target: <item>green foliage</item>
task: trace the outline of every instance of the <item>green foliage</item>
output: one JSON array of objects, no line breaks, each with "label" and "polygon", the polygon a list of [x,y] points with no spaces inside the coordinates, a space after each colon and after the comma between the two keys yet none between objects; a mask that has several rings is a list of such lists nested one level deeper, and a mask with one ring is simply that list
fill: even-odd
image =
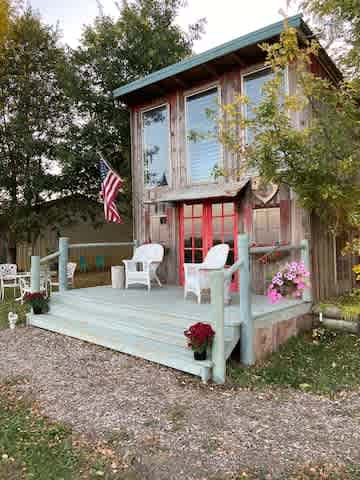
[{"label": "green foliage", "polygon": [[58,195],[61,190],[60,176],[56,172],[56,150],[65,137],[68,129],[70,106],[64,94],[64,86],[66,75],[66,62],[64,49],[58,46],[58,32],[44,25],[31,9],[27,9],[10,19],[7,38],[0,57],[0,200],[1,206],[0,227],[13,242],[21,240],[31,241],[37,238],[43,226],[50,222],[41,206],[54,194]]},{"label": "green foliage", "polygon": [[326,308],[335,306],[339,308],[343,319],[349,321],[358,321],[360,314],[360,288],[355,288],[350,292],[333,299],[329,299],[328,301],[324,302],[319,305],[321,311],[325,312],[324,311]]},{"label": "green foliage", "polygon": [[[301,203],[307,210],[320,216],[330,229],[336,232],[343,231],[360,225],[360,190],[358,182],[358,173],[360,166],[360,113],[358,103],[360,92],[355,83],[346,82],[335,86],[330,80],[319,77],[311,72],[310,65],[316,58],[318,47],[316,43],[309,43],[304,47],[299,44],[297,30],[287,27],[285,22],[285,29],[279,41],[271,45],[262,46],[267,55],[267,64],[272,68],[273,78],[266,83],[263,92],[263,99],[257,107],[253,107],[253,119],[246,119],[243,114],[244,104],[249,105],[249,98],[239,95],[233,103],[224,107],[224,115],[220,123],[220,139],[226,147],[246,160],[246,166],[255,168],[263,179],[278,184],[286,184],[296,193]],[[249,146],[244,146],[238,135],[239,125],[241,129],[250,128],[254,131],[254,142]],[[284,93],[284,79],[287,69],[297,80],[296,91]]]},{"label": "green foliage", "polygon": [[183,0],[135,0],[130,2],[122,1],[117,19],[102,14],[98,16],[93,24],[86,27],[78,48],[71,52],[71,60],[75,74],[71,85],[70,94],[80,121],[73,124],[62,157],[64,161],[64,177],[69,179],[68,190],[74,189],[73,178],[78,178],[77,189],[97,199],[99,189],[97,148],[101,151],[105,157],[125,180],[125,201],[119,202],[119,209],[123,214],[130,213],[130,161],[129,146],[130,136],[129,113],[124,105],[114,100],[112,93],[114,89],[168,65],[176,62],[191,54],[193,42],[200,36],[203,26],[203,20],[191,25],[188,32],[183,31],[175,22],[180,9],[184,4]]},{"label": "green foliage", "polygon": [[231,374],[234,381],[244,387],[254,388],[268,386],[288,387],[321,394],[333,394],[343,390],[360,388],[360,358],[359,354],[360,340],[358,336],[349,334],[332,332],[324,329],[315,329],[313,336],[308,334],[292,338],[275,353],[271,355],[265,362],[249,368],[239,367],[233,367]]},{"label": "green foliage", "polygon": [[331,48],[331,52],[335,57],[336,61],[342,66],[350,77],[359,77],[360,67],[360,3],[356,0],[303,0],[300,4],[301,9],[311,16],[318,28],[319,33],[321,37]]}]

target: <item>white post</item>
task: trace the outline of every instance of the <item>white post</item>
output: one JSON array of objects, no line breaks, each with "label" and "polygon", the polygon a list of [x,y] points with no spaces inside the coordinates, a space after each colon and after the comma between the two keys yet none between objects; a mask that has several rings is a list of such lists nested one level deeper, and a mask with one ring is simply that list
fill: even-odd
[{"label": "white post", "polygon": [[251,291],[250,270],[249,247],[249,236],[246,234],[240,234],[238,237],[238,259],[242,261],[242,264],[240,268],[240,290],[239,294],[240,300],[240,309],[241,331],[240,343],[241,349],[241,362],[247,365],[251,365],[255,363],[254,342],[254,326],[251,309]]},{"label": "white post", "polygon": [[32,256],[31,259],[31,275],[30,284],[31,292],[33,293],[40,292],[40,256]]},{"label": "white post", "polygon": [[59,274],[59,291],[61,292],[66,291],[68,287],[67,276],[68,253],[69,245],[69,239],[65,237],[59,237],[59,262],[58,266]]},{"label": "white post", "polygon": [[301,259],[304,264],[305,268],[310,274],[309,283],[308,288],[306,288],[303,294],[303,300],[307,302],[312,302],[312,295],[311,274],[311,270],[310,253],[309,242],[306,238],[301,241]]},{"label": "white post", "polygon": [[216,384],[224,384],[226,376],[225,343],[224,324],[224,271],[216,271],[211,274],[211,299],[213,320],[213,324],[215,327],[215,335],[212,350],[212,359],[214,364],[213,369],[213,379]]}]

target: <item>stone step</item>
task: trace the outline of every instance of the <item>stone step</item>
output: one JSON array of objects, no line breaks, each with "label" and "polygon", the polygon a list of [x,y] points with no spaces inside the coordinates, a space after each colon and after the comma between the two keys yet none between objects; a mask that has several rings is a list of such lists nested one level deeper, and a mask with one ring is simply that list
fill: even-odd
[{"label": "stone step", "polygon": [[207,381],[211,376],[212,361],[208,360],[200,362],[194,360],[192,352],[184,345],[171,344],[154,338],[148,338],[142,335],[143,332],[139,332],[122,329],[115,329],[103,324],[99,325],[95,323],[91,322],[82,321],[78,319],[69,319],[49,313],[45,315],[30,315],[29,321],[30,325],[86,341],[109,348],[124,353],[138,357],[198,376]]}]

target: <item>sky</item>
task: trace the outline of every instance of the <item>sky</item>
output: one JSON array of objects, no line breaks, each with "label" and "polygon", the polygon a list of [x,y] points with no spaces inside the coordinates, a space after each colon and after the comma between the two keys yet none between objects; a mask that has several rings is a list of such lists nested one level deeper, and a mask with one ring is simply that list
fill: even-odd
[{"label": "sky", "polygon": [[[196,42],[194,46],[195,53],[199,53],[230,40],[282,19],[279,13],[280,8],[285,8],[286,0],[188,0],[188,6],[181,11],[177,21],[185,30],[188,25],[205,16],[207,20],[206,31],[202,39]],[[55,25],[58,21],[63,35],[63,41],[73,47],[77,45],[83,26],[92,22],[98,11],[96,0],[27,0],[41,15],[44,21]],[[118,11],[114,0],[101,0],[105,14],[116,15]],[[297,12],[293,5],[288,11],[289,15]]]}]

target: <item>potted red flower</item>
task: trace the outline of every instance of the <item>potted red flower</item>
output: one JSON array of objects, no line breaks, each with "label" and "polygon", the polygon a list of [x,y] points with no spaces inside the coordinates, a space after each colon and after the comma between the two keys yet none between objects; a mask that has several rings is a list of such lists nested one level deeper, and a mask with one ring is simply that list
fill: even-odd
[{"label": "potted red flower", "polygon": [[28,304],[32,307],[34,315],[35,314],[40,314],[47,313],[49,308],[48,307],[49,300],[44,293],[40,292],[36,292],[32,293],[28,293],[24,296],[24,300],[26,304]]},{"label": "potted red flower", "polygon": [[194,360],[206,360],[207,352],[208,348],[212,345],[213,338],[215,334],[212,328],[209,324],[199,322],[189,327],[190,328],[183,333],[188,340],[188,347],[192,349],[194,353]]}]

